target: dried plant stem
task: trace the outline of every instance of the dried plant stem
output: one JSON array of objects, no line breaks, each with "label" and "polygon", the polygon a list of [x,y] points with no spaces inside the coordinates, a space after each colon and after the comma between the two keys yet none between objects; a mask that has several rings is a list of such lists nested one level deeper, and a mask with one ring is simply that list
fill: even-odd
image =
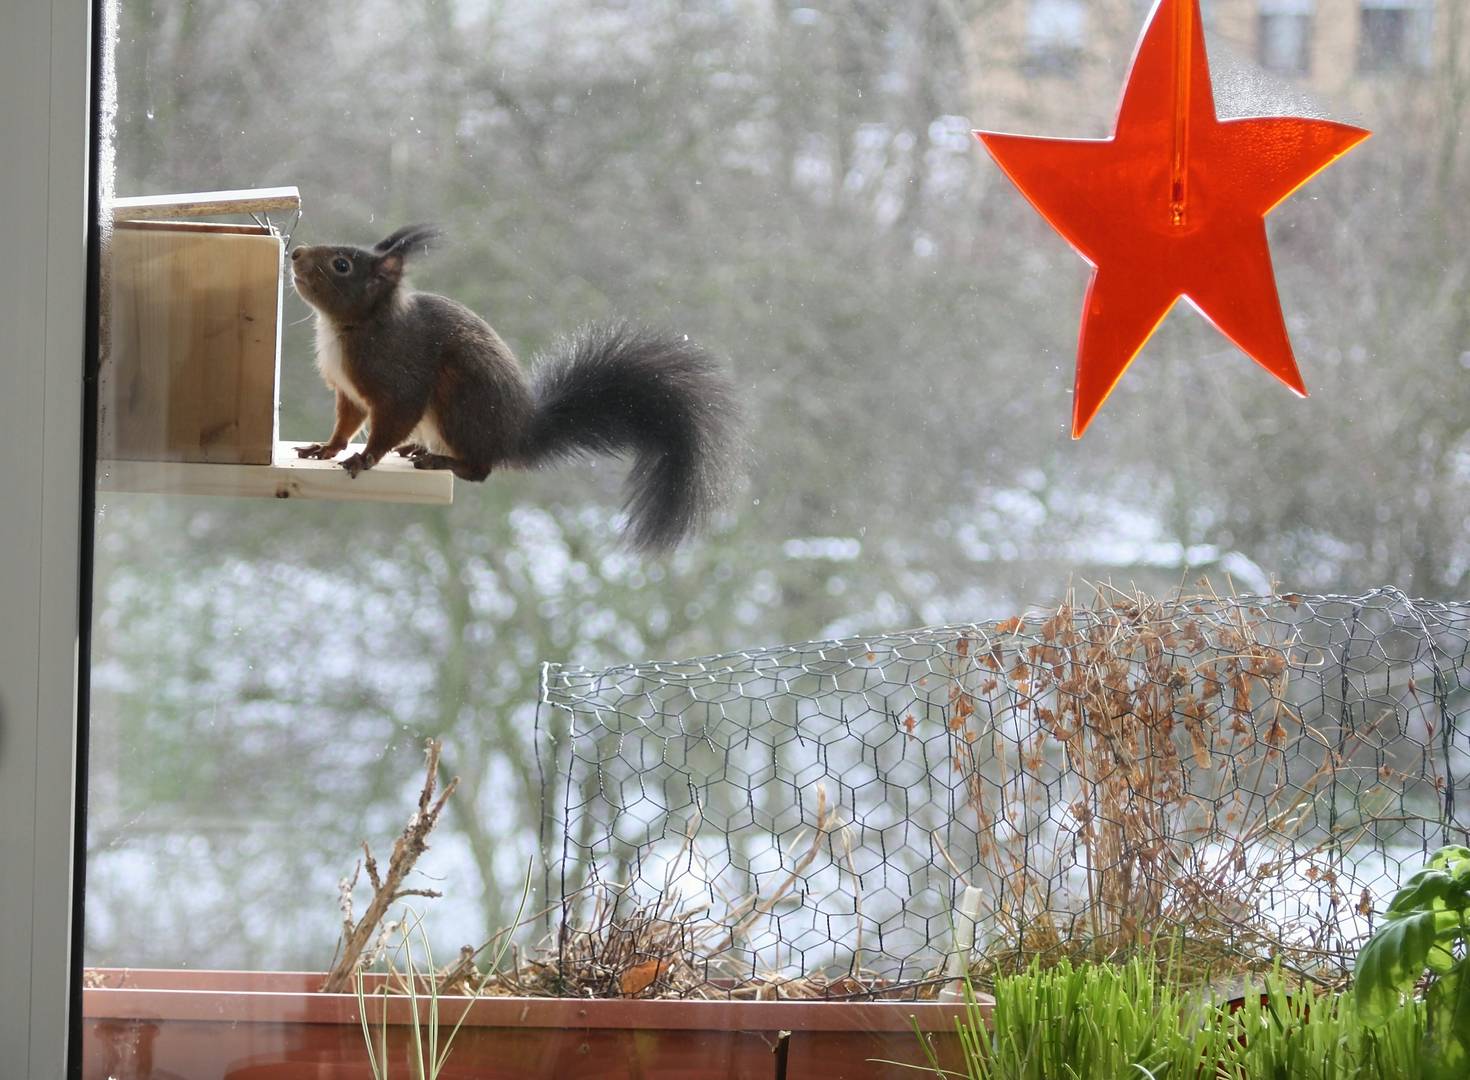
[{"label": "dried plant stem", "polygon": [[[815,823],[807,850],[794,862],[788,874],[768,896],[762,897],[753,894],[732,912],[733,925],[728,936],[713,951],[717,954],[729,949],[757,920],[773,911],[815,860],[821,849],[825,835],[834,828],[835,814],[828,805],[825,786],[819,783],[816,790],[818,803]],[[798,833],[788,845],[786,856],[790,860],[804,838],[804,831]]]},{"label": "dried plant stem", "polygon": [[[1335,890],[1334,875],[1315,866],[1334,839],[1303,845],[1313,806],[1345,771],[1362,742],[1338,748],[1306,725],[1287,696],[1300,645],[1294,632],[1276,633],[1248,606],[1160,599],[1095,585],[1093,602],[1081,608],[1070,595],[1055,611],[1007,620],[955,643],[949,700],[957,771],[963,772],[978,824],[978,872],[995,881],[996,923],[1015,944],[1005,964],[1040,954],[1110,956],[1149,950],[1164,935],[1210,944],[1222,962],[1283,953],[1305,941],[1310,917],[1293,924],[1264,903],[1264,893],[1292,867],[1302,866]],[[1285,778],[1285,748],[1306,740],[1326,751],[1310,776]],[[987,731],[975,720],[990,717],[988,755],[970,749]],[[1025,733],[1001,731],[1000,715]],[[1060,799],[1067,812],[1058,819],[1053,808]]]},{"label": "dried plant stem", "polygon": [[395,841],[386,874],[382,875],[367,843],[363,842],[364,860],[359,869],[365,869],[374,893],[362,917],[353,922],[350,892],[359,878],[356,869],[350,880],[344,879],[340,903],[343,914],[343,933],[336,961],[320,988],[323,993],[347,992],[369,946],[378,935],[380,925],[394,903],[408,896],[439,897],[439,893],[430,889],[403,888],[403,883],[419,858],[428,848],[427,837],[435,826],[445,804],[458,785],[458,777],[449,780],[436,799],[441,742],[430,738],[425,747],[426,770],[416,809]]},{"label": "dried plant stem", "polygon": [[[772,971],[754,972],[738,954],[739,947],[804,881],[826,846],[859,888],[852,839],[838,809],[829,801],[825,785],[817,784],[814,824],[798,831],[782,851],[782,864],[790,869],[769,890],[738,893],[724,887],[695,843],[703,815],[696,810],[672,859],[666,864],[660,894],[643,902],[630,900],[628,886],[603,881],[586,887],[592,906],[586,918],[564,924],[506,970],[487,976],[483,993],[529,996],[712,998],[735,1000],[830,999],[870,997],[902,989],[914,994],[929,986],[923,982],[891,983],[862,968],[863,939],[859,928],[849,972],[835,978],[819,972],[793,976]],[[707,901],[687,902],[681,894],[680,879],[687,875],[710,889]],[[860,928],[861,899],[856,900]]]}]

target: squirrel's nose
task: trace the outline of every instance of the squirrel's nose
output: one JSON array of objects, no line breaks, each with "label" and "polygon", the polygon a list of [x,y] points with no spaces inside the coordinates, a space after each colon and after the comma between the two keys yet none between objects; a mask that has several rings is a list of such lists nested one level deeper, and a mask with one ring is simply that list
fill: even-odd
[{"label": "squirrel's nose", "polygon": [[304,250],[302,246],[298,246],[293,248],[290,255],[293,262],[298,261]]}]

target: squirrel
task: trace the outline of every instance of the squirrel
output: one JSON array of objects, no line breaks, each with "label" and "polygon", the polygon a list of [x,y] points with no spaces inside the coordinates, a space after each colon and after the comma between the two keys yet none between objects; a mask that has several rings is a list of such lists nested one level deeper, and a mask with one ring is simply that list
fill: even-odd
[{"label": "squirrel", "polygon": [[466,481],[483,481],[497,467],[536,467],[592,454],[633,454],[626,506],[630,543],[640,550],[669,550],[705,520],[720,500],[731,465],[732,388],[711,354],[684,339],[622,324],[595,326],[561,341],[526,374],[505,342],[485,320],[452,299],[411,289],[404,277],[405,263],[437,244],[443,233],[429,225],[412,225],[397,230],[370,249],[341,245],[295,246],[289,254],[295,291],[316,311],[316,366],[336,397],[335,427],[327,441],[297,448],[301,458],[335,459],[366,422],[370,429],[367,446],[339,463],[355,478],[394,449],[420,469],[447,469]]}]

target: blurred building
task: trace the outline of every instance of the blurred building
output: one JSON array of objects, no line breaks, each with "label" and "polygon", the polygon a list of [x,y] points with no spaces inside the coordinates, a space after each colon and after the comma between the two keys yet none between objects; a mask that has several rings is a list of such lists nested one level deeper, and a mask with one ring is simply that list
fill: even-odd
[{"label": "blurred building", "polygon": [[1434,75],[1470,59],[1466,46],[1466,0],[1214,0],[1209,5],[1217,33],[1263,69],[1301,83],[1324,96],[1355,98],[1366,104],[1365,96],[1386,82],[1401,83]]},{"label": "blurred building", "polygon": [[[1219,98],[1236,89],[1247,99],[1244,109],[1222,99],[1221,112],[1228,115],[1249,112],[1254,82],[1297,93],[1320,101],[1322,108],[1373,122],[1388,97],[1398,99],[1444,79],[1470,85],[1470,0],[1202,0]],[[1090,129],[1111,119],[1124,70],[1152,0],[993,0],[980,4],[971,42],[985,127],[1001,126],[1025,118],[1072,119]],[[1037,92],[1050,85],[1056,92]]]}]

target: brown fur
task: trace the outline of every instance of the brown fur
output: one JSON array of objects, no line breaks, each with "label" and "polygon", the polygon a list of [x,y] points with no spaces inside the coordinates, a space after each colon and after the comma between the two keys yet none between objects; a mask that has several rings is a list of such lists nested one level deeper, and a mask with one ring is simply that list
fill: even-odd
[{"label": "brown fur", "polygon": [[318,368],[336,395],[336,421],[329,440],[298,449],[302,457],[335,459],[367,421],[368,445],[340,463],[354,478],[396,449],[421,469],[450,469],[463,480],[480,481],[505,465],[533,466],[589,452],[637,454],[629,505],[635,542],[644,547],[669,547],[702,520],[717,499],[724,479],[729,387],[708,356],[686,341],[618,328],[592,332],[538,369],[535,385],[525,375],[511,350],[488,323],[464,306],[445,297],[411,290],[403,279],[405,260],[427,249],[440,235],[428,226],[408,226],[369,249],[338,245],[304,246],[291,250],[291,267],[296,290],[318,313]]}]

